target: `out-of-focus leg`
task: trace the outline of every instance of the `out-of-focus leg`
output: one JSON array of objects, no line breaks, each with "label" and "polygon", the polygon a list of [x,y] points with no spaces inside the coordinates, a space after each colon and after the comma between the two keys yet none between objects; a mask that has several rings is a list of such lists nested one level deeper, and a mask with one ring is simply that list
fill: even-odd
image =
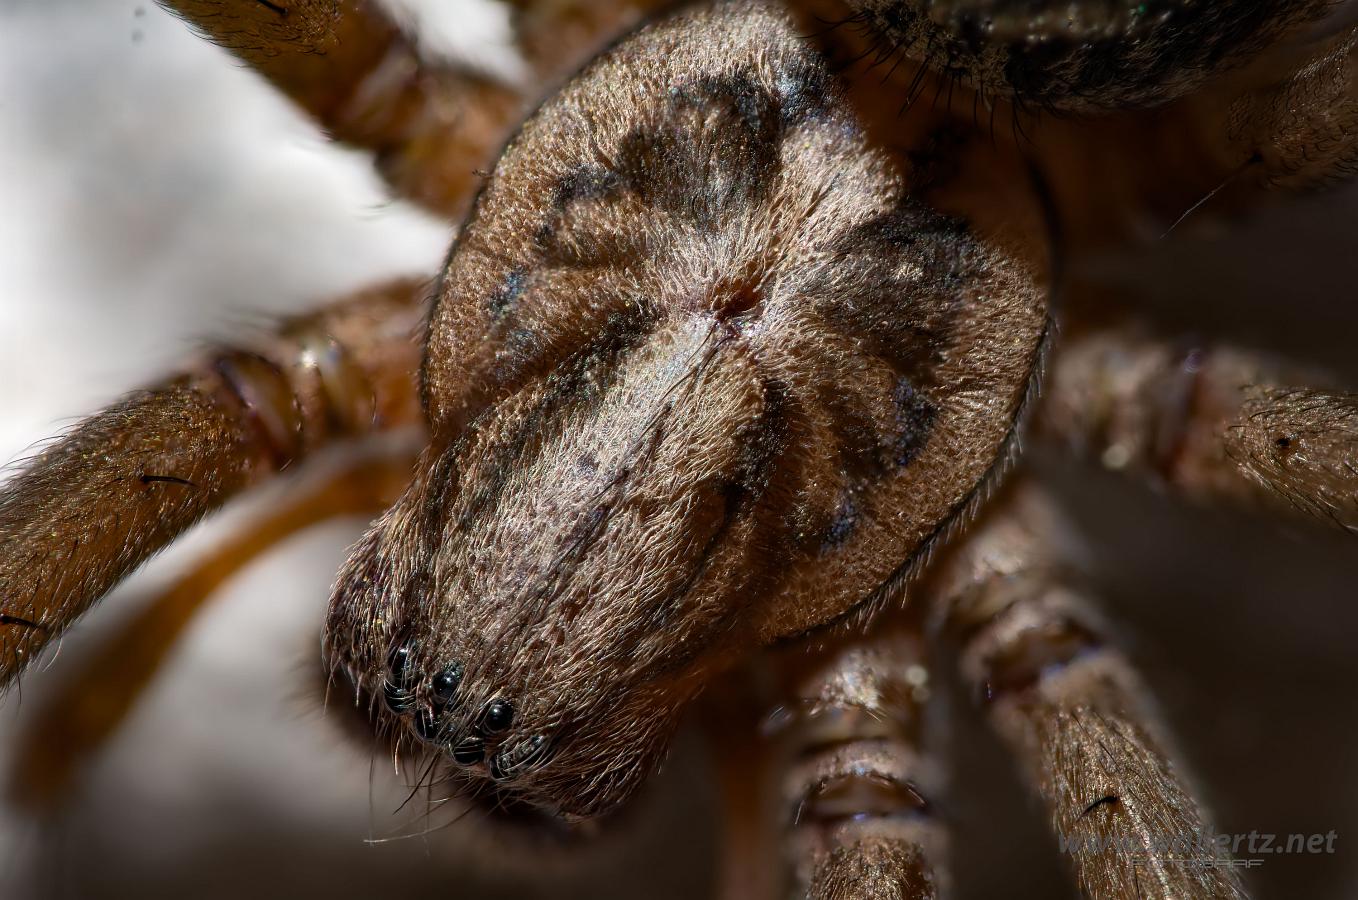
[{"label": "out-of-focus leg", "polygon": [[640,21],[646,13],[662,4],[657,0],[602,0],[592,3],[558,0],[520,0],[514,4],[512,22],[518,58],[497,75],[434,54],[415,36],[406,34],[374,0],[160,0],[197,29],[236,54],[300,106],[336,139],[373,152],[378,168],[397,193],[459,222],[480,184],[481,171],[489,168],[508,136],[547,89],[579,67],[613,37]]},{"label": "out-of-focus leg", "polygon": [[336,441],[421,422],[415,380],[419,359],[417,330],[425,309],[427,283],[406,281],[361,293],[311,315],[291,320],[251,349],[224,348],[211,351],[184,373],[94,415],[45,449],[5,482],[0,499],[0,685],[8,684],[32,657],[131,570],[235,494]]},{"label": "out-of-focus leg", "polygon": [[790,700],[773,720],[779,727],[779,812],[784,828],[784,845],[795,896],[826,900],[899,900],[938,897],[943,889],[944,831],[929,800],[939,788],[939,769],[925,753],[923,704],[929,687],[921,636],[908,623],[882,622],[871,637],[850,640],[820,658],[787,686]]},{"label": "out-of-focus leg", "polygon": [[1311,53],[1283,75],[1258,88],[1246,91],[1215,114],[1201,119],[1213,132],[1229,166],[1236,167],[1266,187],[1291,191],[1313,189],[1345,181],[1358,172],[1358,28],[1351,28],[1317,41],[1306,49]]},{"label": "out-of-focus leg", "polygon": [[1229,858],[1206,833],[1206,816],[1172,755],[1141,680],[1121,653],[1107,643],[1085,597],[1055,552],[1061,529],[1053,511],[1032,485],[1014,485],[941,566],[929,584],[931,611],[944,631],[960,643],[962,675],[983,706],[987,719],[1015,756],[1026,779],[1047,810],[1053,828],[1086,896],[1096,898],[1238,898],[1244,896]]},{"label": "out-of-focus leg", "polygon": [[1323,387],[1319,377],[1251,352],[1226,346],[1178,344],[1131,325],[1077,328],[1066,335],[1055,358],[1038,416],[1039,434],[1111,469],[1144,473],[1204,502],[1234,502],[1322,517],[1350,530],[1358,528],[1358,395]]},{"label": "out-of-focus leg", "polygon": [[249,525],[192,566],[190,570],[152,600],[134,618],[108,637],[65,680],[64,686],[46,700],[20,744],[13,767],[10,790],[16,800],[34,812],[50,811],[65,801],[73,781],[86,761],[93,759],[125,719],[189,624],[225,582],[281,541],[317,523],[343,515],[375,515],[392,503],[408,483],[413,464],[413,451],[405,451],[350,463],[314,487]]},{"label": "out-of-focus leg", "polygon": [[699,704],[700,721],[714,764],[719,795],[720,855],[714,895],[719,900],[775,900],[780,876],[778,865],[778,833],[774,824],[777,769],[777,748],[760,730],[759,723],[771,704],[770,674],[761,661],[744,670],[728,674],[706,694],[708,700]]}]

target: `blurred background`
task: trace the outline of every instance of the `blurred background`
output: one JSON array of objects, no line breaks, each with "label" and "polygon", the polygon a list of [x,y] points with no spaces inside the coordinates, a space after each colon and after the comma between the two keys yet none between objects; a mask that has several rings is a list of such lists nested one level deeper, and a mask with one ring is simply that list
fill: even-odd
[{"label": "blurred background", "polygon": [[[148,1],[0,0],[0,462],[17,461],[81,416],[170,369],[206,338],[225,336],[379,278],[436,270],[452,231],[388,197],[364,157],[333,146],[251,74]],[[629,826],[595,846],[525,857],[468,819],[427,836],[403,837],[452,817],[426,819],[422,799],[405,806],[401,777],[344,723],[322,713],[317,656],[319,625],[331,577],[362,523],[339,521],[289,541],[232,582],[197,620],[141,703],[60,811],[37,819],[0,800],[0,896],[19,898],[223,897],[355,898],[418,889],[459,897],[706,897],[716,843],[711,765],[697,741],[685,739]],[[1188,507],[1131,482],[1039,458],[1079,525],[1121,641],[1144,667],[1224,832],[1338,833],[1335,855],[1273,857],[1251,875],[1258,898],[1358,897],[1358,544],[1351,535]],[[1281,205],[1236,223],[1197,222],[1135,256],[1109,262],[1104,273],[1177,331],[1224,335],[1320,362],[1358,384],[1353,291],[1358,192],[1349,190]],[[957,882],[965,898],[1068,896],[1058,856],[992,740],[964,717],[952,741]],[[73,660],[246,515],[278,494],[267,492],[195,533],[116,592],[0,705],[0,796],[12,782],[12,745]],[[498,20],[488,0],[449,0],[441,8],[470,44],[493,41]]]}]

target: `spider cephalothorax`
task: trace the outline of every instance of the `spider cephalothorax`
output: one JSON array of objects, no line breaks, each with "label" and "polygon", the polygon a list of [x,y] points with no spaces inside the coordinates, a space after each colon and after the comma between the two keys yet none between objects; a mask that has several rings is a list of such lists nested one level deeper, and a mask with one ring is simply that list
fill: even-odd
[{"label": "spider cephalothorax", "polygon": [[[937,638],[955,644],[959,677],[1010,750],[1060,839],[1172,840],[1208,825],[1135,676],[1059,550],[1060,520],[1028,471],[1001,485],[1030,419],[1032,436],[1201,497],[1301,510],[1358,526],[1357,399],[1249,351],[1181,345],[1104,314],[1087,265],[1097,252],[1136,241],[1148,218],[1164,236],[1203,199],[1255,203],[1264,188],[1313,187],[1347,176],[1358,154],[1353,18],[1330,3],[794,2],[711,0],[652,16],[665,3],[517,0],[511,6],[522,56],[497,76],[435,58],[372,2],[184,0],[167,3],[271,79],[340,139],[370,149],[395,190],[465,224],[437,278],[392,283],[288,323],[250,348],[216,348],[184,374],[96,415],[36,457],[0,494],[0,675],[10,678],[123,575],[232,495],[341,441],[382,448],[386,456],[341,467],[321,490],[274,512],[148,609],[133,637],[117,636],[20,756],[25,802],[48,804],[117,721],[210,588],[274,540],[341,511],[382,512],[339,574],[322,642],[333,695],[352,699],[401,758],[423,758],[420,780],[491,798],[486,815],[533,806],[587,835],[656,769],[689,702],[710,688],[702,722],[722,744],[733,897],[930,898],[946,891],[941,762],[931,757],[929,649]],[[1180,856],[1119,852],[1072,855],[1078,884],[1092,897],[1241,897],[1229,856],[1211,845]],[[408,452],[372,438],[405,427],[424,441],[411,478]],[[1071,313],[1041,388],[1054,315]]]},{"label": "spider cephalothorax", "polygon": [[[611,808],[655,767],[684,702],[714,673],[757,647],[811,630],[889,593],[999,468],[1035,376],[1047,324],[1041,292],[1023,265],[922,205],[900,160],[872,147],[822,60],[774,6],[735,4],[682,16],[644,31],[604,57],[534,116],[504,154],[443,277],[428,337],[423,383],[434,442],[412,490],[381,520],[341,580],[327,639],[338,659],[376,692],[394,647],[414,647],[413,725],[457,759],[485,760],[490,775],[570,814]],[[455,701],[438,703],[426,685],[451,664],[463,674]],[[494,703],[513,703],[514,721],[494,735],[476,719]]]}]

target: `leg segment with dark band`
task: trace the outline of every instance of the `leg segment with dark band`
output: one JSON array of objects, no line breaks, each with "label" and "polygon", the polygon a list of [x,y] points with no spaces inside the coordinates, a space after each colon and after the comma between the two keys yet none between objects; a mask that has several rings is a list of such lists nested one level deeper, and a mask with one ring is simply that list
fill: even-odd
[{"label": "leg segment with dark band", "polygon": [[938,766],[924,751],[925,721],[923,706],[930,685],[921,636],[911,625],[890,622],[868,639],[855,639],[822,658],[794,690],[795,701],[775,720],[781,722],[782,761],[779,809],[786,827],[784,842],[798,896],[824,900],[888,900],[938,897],[945,886],[943,873],[945,834],[930,801],[940,782]]},{"label": "leg segment with dark band", "polygon": [[1320,377],[1259,354],[1226,346],[1195,346],[1164,339],[1133,326],[1114,325],[1071,330],[1056,358],[1039,411],[1039,434],[1112,469],[1144,472],[1203,502],[1229,502],[1325,518],[1349,530],[1358,529],[1358,395],[1322,387]]},{"label": "leg segment with dark band", "polygon": [[168,7],[242,59],[305,110],[334,138],[374,153],[378,169],[398,193],[458,222],[465,214],[483,175],[513,130],[545,90],[583,64],[610,39],[638,22],[658,0],[636,0],[626,3],[518,2],[514,22],[524,71],[515,76],[496,77],[460,61],[435,58],[399,27],[374,0],[280,0],[276,4],[249,0],[161,0]]},{"label": "leg segment with dark band", "polygon": [[1201,844],[1206,816],[1173,758],[1140,679],[1124,656],[1105,642],[1083,596],[1049,546],[1061,530],[1044,498],[1030,485],[1016,484],[941,567],[932,583],[932,611],[944,631],[960,642],[963,678],[983,704],[988,720],[1013,753],[1048,815],[1086,896],[1129,900],[1244,897],[1229,861],[1212,843]]},{"label": "leg segment with dark band", "polygon": [[148,603],[141,612],[92,651],[56,694],[46,700],[19,748],[13,767],[11,793],[17,802],[35,812],[52,812],[64,802],[83,766],[96,757],[138,701],[185,630],[225,584],[249,564],[288,537],[324,520],[350,514],[375,515],[393,501],[408,481],[413,462],[409,453],[400,451],[350,463],[268,515],[262,516],[193,565],[188,572]]},{"label": "leg segment with dark band", "polygon": [[0,605],[8,621],[0,621],[0,685],[8,683],[34,655],[130,571],[234,495],[334,441],[421,422],[413,375],[418,366],[417,326],[423,314],[428,284],[409,280],[361,293],[315,314],[290,321],[254,349],[221,349],[208,353],[197,366],[163,384],[138,393],[81,423],[11,478],[0,498]]}]

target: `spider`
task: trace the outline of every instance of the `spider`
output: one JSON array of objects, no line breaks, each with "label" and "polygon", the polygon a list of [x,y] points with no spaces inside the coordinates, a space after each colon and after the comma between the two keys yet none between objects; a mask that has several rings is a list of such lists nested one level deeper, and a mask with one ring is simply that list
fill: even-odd
[{"label": "spider", "polygon": [[[683,706],[702,691],[722,753],[735,896],[773,891],[782,858],[790,884],[814,896],[932,896],[948,884],[928,717],[925,642],[957,647],[961,677],[1016,756],[1059,835],[1188,834],[1206,822],[1130,667],[1110,641],[1057,548],[1058,518],[1028,470],[1008,471],[1020,429],[1207,500],[1242,501],[1352,523],[1351,398],[1257,354],[1212,344],[1189,349],[1099,312],[1077,262],[1129,236],[1128,215],[1182,208],[1204,192],[1224,205],[1340,179],[1351,163],[1347,25],[1323,4],[1229,5],[1222,14],[1097,5],[1073,26],[1140,48],[1117,56],[1093,38],[1051,38],[1037,9],[981,29],[987,5],[941,4],[930,21],[891,3],[821,9],[738,2],[680,9],[618,44],[549,99],[502,156],[437,283],[423,364],[410,334],[430,295],[423,282],[391,283],[289,323],[254,347],[216,350],[183,377],[89,420],[13,477],[0,510],[9,676],[127,571],[231,495],[338,442],[427,423],[429,439],[410,487],[355,550],[338,583],[325,641],[335,680],[416,763],[419,786],[466,793],[501,817],[560,817],[576,832],[604,829],[659,761]],[[429,64],[376,7],[253,3],[182,3],[179,10],[279,84],[340,138],[373,150],[393,188],[454,218],[462,215],[497,146],[534,102],[536,89]],[[181,610],[269,541],[327,515],[385,505],[410,464],[400,455],[351,464],[215,553],[216,574],[177,586],[166,605]],[[525,3],[516,20],[531,86],[560,80],[648,9]],[[1213,849],[1194,864],[1114,853],[1072,856],[1078,883],[1090,896],[1239,896],[1234,872]],[[90,671],[117,695],[174,635],[141,628],[142,644],[115,643]],[[1039,393],[1054,310],[1069,321]],[[82,721],[69,695],[60,715]],[[740,740],[761,719],[766,737]]]}]

